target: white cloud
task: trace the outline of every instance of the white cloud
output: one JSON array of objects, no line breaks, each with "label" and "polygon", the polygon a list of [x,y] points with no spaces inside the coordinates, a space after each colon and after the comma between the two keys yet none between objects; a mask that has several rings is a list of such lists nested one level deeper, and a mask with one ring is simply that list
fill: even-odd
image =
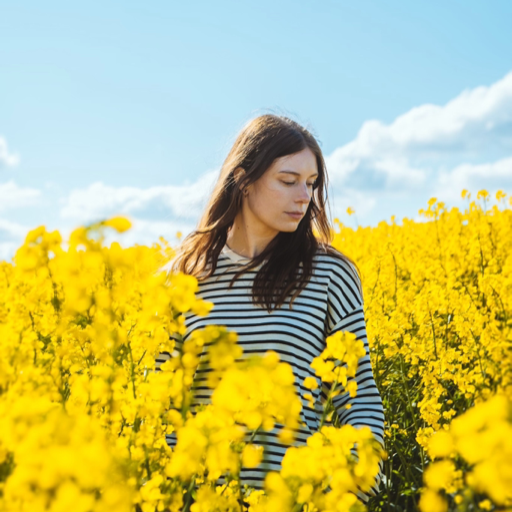
[{"label": "white cloud", "polygon": [[[111,229],[105,229],[105,245],[108,246],[115,241],[119,242],[122,247],[129,247],[135,244],[151,246],[154,243],[158,243],[161,236],[172,246],[176,246],[178,242],[177,233],[180,231],[184,237],[195,228],[195,224],[177,221],[149,221],[129,216],[133,227],[124,233],[118,233]],[[22,244],[27,234],[35,225],[30,227],[0,218],[0,261],[5,260],[10,261],[16,251]],[[51,227],[47,226],[47,231],[59,230],[63,240],[63,248],[66,249],[67,245],[67,241],[71,232],[76,226],[69,226]]]},{"label": "white cloud", "polygon": [[189,223],[177,221],[148,221],[143,219],[130,217],[132,224],[131,229],[124,233],[118,234],[111,230],[107,233],[106,240],[107,245],[116,239],[124,248],[136,244],[146,245],[150,246],[162,237],[173,246],[177,241],[176,233],[179,231],[184,235],[193,230],[195,226],[193,223]]},{"label": "white cloud", "polygon": [[130,187],[112,187],[99,182],[94,183],[87,188],[73,190],[65,200],[60,212],[62,218],[77,220],[81,222],[93,221],[115,214],[129,214],[133,212],[145,213],[150,215],[157,210],[160,218],[170,216],[188,220],[198,218],[214,185],[219,171],[211,171],[202,175],[193,183],[188,185],[168,186],[158,186],[146,188]]},{"label": "white cloud", "polygon": [[398,117],[388,126],[377,120],[370,120],[364,123],[355,139],[349,143],[335,150],[326,160],[330,177],[334,185],[363,190],[417,190],[431,180],[432,175],[444,168],[455,159],[461,161],[480,158],[493,152],[512,153],[512,72],[494,84],[464,91],[444,106],[427,104],[416,107]]},{"label": "white cloud", "polygon": [[332,198],[329,195],[329,201],[332,209],[331,213],[332,219],[337,218],[347,218],[347,214],[346,212],[349,207],[356,211],[356,215],[353,219],[355,223],[369,215],[376,205],[376,198],[372,196],[366,191],[350,190],[334,194]]},{"label": "white cloud", "polygon": [[6,261],[10,262],[16,251],[19,246],[20,245],[14,242],[0,242],[0,261]]},{"label": "white cloud", "polygon": [[468,164],[461,164],[449,172],[444,172],[440,173],[437,183],[437,189],[434,194],[445,201],[453,202],[458,200],[460,196],[460,192],[464,189],[475,191],[483,189],[494,192],[501,188],[508,192],[512,192],[512,157],[499,160],[495,162],[476,165]]},{"label": "white cloud", "polygon": [[20,224],[3,219],[0,218],[0,234],[5,235],[19,239],[25,236],[29,229],[27,227]]},{"label": "white cloud", "polygon": [[0,183],[0,211],[4,211],[9,209],[21,207],[35,204],[42,194],[38,189],[18,187],[12,180],[5,183]]},{"label": "white cloud", "polygon": [[22,243],[29,230],[28,227],[15,222],[0,218],[0,260],[10,260],[15,253],[17,249]]},{"label": "white cloud", "polygon": [[19,156],[15,154],[9,153],[6,140],[0,136],[0,168],[4,167],[16,166],[19,162]]}]

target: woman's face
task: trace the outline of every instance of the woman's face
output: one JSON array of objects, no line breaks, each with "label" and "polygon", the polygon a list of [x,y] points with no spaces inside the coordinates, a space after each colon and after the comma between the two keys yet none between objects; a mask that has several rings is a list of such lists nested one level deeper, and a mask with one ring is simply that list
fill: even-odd
[{"label": "woman's face", "polygon": [[260,235],[267,234],[277,234],[277,232],[291,232],[295,231],[306,212],[313,193],[313,185],[318,175],[317,165],[315,155],[307,148],[297,153],[276,159],[263,175],[258,180],[247,187],[249,193],[244,197],[243,208],[245,218],[258,230]]}]

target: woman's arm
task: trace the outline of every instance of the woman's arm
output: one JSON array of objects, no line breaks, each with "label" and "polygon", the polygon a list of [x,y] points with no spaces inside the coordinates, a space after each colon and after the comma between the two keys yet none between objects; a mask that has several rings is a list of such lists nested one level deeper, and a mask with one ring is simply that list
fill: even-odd
[{"label": "woman's arm", "polygon": [[[344,261],[336,265],[329,284],[328,315],[326,330],[326,336],[332,335],[339,331],[347,331],[355,334],[356,338],[362,341],[365,349],[365,355],[359,359],[357,372],[355,378],[357,385],[357,395],[352,397],[346,392],[333,398],[333,403],[337,415],[342,425],[349,424],[355,427],[369,426],[376,440],[384,447],[384,411],[381,397],[376,385],[370,358],[363,304],[362,292],[360,279],[355,269],[350,263]],[[376,484],[372,490],[371,494],[375,494],[378,490],[382,474],[383,462],[379,461],[380,473],[377,477]],[[323,387],[322,397],[325,401],[329,387]]]}]

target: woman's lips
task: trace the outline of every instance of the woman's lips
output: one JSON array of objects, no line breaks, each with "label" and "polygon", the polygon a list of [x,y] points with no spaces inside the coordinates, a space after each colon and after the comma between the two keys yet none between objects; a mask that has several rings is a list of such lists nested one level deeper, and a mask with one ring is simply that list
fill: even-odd
[{"label": "woman's lips", "polygon": [[303,217],[303,214],[301,213],[285,212],[289,215],[295,219],[299,219]]}]

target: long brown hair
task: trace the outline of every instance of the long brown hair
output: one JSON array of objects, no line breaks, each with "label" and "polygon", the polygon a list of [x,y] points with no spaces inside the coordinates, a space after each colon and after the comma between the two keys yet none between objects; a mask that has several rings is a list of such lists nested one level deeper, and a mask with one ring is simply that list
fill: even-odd
[{"label": "long brown hair", "polygon": [[[194,276],[200,280],[211,276],[215,271],[219,255],[227,240],[228,231],[241,207],[244,187],[257,181],[277,158],[293,154],[309,148],[315,156],[318,170],[318,176],[313,187],[313,194],[306,213],[294,232],[279,232],[263,251],[234,275],[229,287],[243,273],[264,263],[255,276],[252,291],[253,303],[263,306],[269,311],[282,305],[291,293],[290,309],[294,300],[306,286],[313,273],[313,258],[318,249],[354,263],[330,245],[333,230],[325,211],[327,205],[327,176],[324,158],[315,137],[305,128],[287,117],[270,114],[265,114],[253,119],[246,124],[238,135],[221,168],[220,175],[201,219],[196,230],[190,233],[178,247],[172,268]],[[241,174],[234,171],[240,167],[246,171]]]}]

